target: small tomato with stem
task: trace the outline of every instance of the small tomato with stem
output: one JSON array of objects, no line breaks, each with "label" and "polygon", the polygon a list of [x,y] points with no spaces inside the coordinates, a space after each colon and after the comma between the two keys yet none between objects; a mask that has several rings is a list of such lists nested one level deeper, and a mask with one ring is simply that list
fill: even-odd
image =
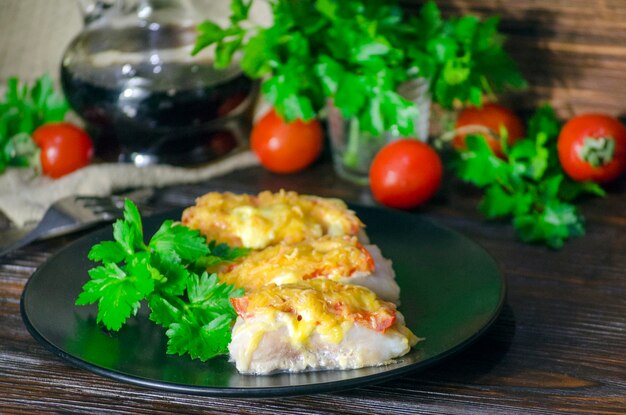
[{"label": "small tomato with stem", "polygon": [[599,183],[604,183],[612,181],[619,177],[626,169],[626,127],[616,118],[602,114],[583,114],[571,118],[563,127],[559,135],[557,145],[558,154],[561,165],[568,176],[577,181],[593,181]]}]

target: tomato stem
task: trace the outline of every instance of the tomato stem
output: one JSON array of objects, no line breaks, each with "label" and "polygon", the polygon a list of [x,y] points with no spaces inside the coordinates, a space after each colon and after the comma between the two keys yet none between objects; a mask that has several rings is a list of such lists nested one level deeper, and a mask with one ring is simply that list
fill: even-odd
[{"label": "tomato stem", "polygon": [[588,163],[595,168],[608,164],[613,160],[615,151],[615,142],[614,138],[609,136],[610,137],[585,137],[583,146],[579,150],[579,154],[580,158]]}]

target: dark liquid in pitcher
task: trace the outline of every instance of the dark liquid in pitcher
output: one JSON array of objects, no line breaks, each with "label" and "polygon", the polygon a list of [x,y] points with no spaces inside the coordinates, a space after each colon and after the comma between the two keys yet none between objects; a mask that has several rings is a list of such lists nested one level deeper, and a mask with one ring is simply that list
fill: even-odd
[{"label": "dark liquid in pitcher", "polygon": [[180,165],[201,163],[228,153],[247,137],[250,121],[243,101],[249,101],[253,85],[251,80],[237,72],[218,71],[208,63],[157,63],[124,64],[82,69],[79,65],[69,69],[64,65],[61,69],[61,80],[65,94],[71,106],[87,123],[87,127],[96,144],[96,155],[106,160],[132,161],[138,164],[161,162]]}]

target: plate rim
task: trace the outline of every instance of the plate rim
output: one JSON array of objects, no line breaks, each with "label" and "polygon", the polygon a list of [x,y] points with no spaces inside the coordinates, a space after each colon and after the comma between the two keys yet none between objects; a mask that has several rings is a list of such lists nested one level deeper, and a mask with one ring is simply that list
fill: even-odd
[{"label": "plate rim", "polygon": [[[30,335],[48,351],[77,367],[107,378],[148,389],[201,396],[222,397],[246,397],[255,398],[292,396],[343,391],[369,385],[380,383],[407,373],[423,370],[440,362],[468,347],[490,329],[499,317],[506,302],[508,289],[507,281],[498,264],[483,246],[460,233],[423,216],[415,217],[409,213],[385,208],[354,203],[348,203],[349,208],[353,210],[369,210],[397,214],[426,222],[430,225],[450,233],[477,247],[491,261],[497,272],[501,286],[497,305],[486,322],[471,335],[456,345],[436,355],[421,361],[377,373],[365,375],[359,377],[298,385],[238,387],[195,386],[137,376],[102,367],[71,355],[44,337],[31,322],[25,309],[25,297],[32,279],[43,268],[58,255],[87,239],[93,234],[103,230],[105,226],[94,229],[61,249],[52,255],[31,274],[22,292],[20,299],[20,316]],[[176,212],[180,212],[183,208],[177,208],[145,217],[143,220],[153,217],[165,217]],[[256,376],[241,374],[241,376]]]}]

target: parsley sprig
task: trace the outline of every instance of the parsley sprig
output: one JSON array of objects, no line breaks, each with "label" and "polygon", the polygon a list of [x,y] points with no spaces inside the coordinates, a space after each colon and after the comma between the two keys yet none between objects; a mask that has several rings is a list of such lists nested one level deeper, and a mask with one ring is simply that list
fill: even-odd
[{"label": "parsley sprig", "polygon": [[556,139],[560,130],[560,125],[552,108],[546,105],[538,109],[529,122],[527,137],[514,143],[510,148],[507,144],[506,130],[501,132],[501,142],[505,158],[498,158],[489,147],[483,137],[476,135],[467,136],[467,150],[461,152],[456,168],[459,177],[463,180],[484,189],[485,193],[479,207],[480,211],[489,219],[510,217],[519,236],[524,242],[542,242],[552,248],[561,248],[569,237],[584,235],[584,219],[576,207],[571,202],[582,193],[589,193],[604,197],[604,191],[598,184],[590,182],[574,182],[564,174],[559,162],[556,147]]},{"label": "parsley sprig", "polygon": [[508,86],[523,87],[525,83],[514,63],[502,47],[504,37],[497,31],[498,19],[492,18],[482,22],[473,16],[444,20],[434,1],[426,2],[418,16],[410,17],[395,1],[365,0],[319,0],[311,1],[271,0],[273,23],[270,27],[261,27],[248,21],[253,0],[231,0],[231,12],[229,24],[225,28],[209,20],[201,24],[193,54],[214,45],[216,67],[227,67],[239,53],[241,69],[251,78],[263,79],[262,92],[283,118],[289,121],[299,118],[309,120],[323,112],[330,100],[345,118],[358,121],[359,130],[379,138],[387,131],[404,136],[415,134],[416,106],[397,92],[400,84],[412,78],[422,77],[429,80],[435,101],[446,107],[468,102],[480,105],[483,94],[490,95]]},{"label": "parsley sprig", "polygon": [[58,93],[54,90],[53,82],[49,76],[45,75],[36,80],[32,86],[22,83],[15,77],[8,79],[4,99],[0,101],[0,174],[9,166],[38,166],[39,149],[29,135],[38,127],[49,122],[62,121],[69,108],[62,94]]},{"label": "parsley sprig", "polygon": [[130,201],[126,199],[123,219],[116,221],[113,226],[114,241],[103,241],[93,246],[88,255],[90,260],[102,263],[89,271],[90,280],[86,283],[76,301],[77,305],[98,304],[97,322],[102,324],[109,330],[118,331],[131,316],[135,316],[145,300],[150,308],[150,320],[164,327],[168,338],[167,353],[182,355],[187,353],[194,359],[205,360],[225,352],[231,337],[230,328],[237,315],[228,299],[241,296],[244,291],[231,285],[219,283],[216,274],[208,275],[206,267],[235,259],[246,254],[248,249],[228,247],[224,244],[208,243],[200,233],[167,219],[146,245],[144,238],[141,217],[137,207]]}]

